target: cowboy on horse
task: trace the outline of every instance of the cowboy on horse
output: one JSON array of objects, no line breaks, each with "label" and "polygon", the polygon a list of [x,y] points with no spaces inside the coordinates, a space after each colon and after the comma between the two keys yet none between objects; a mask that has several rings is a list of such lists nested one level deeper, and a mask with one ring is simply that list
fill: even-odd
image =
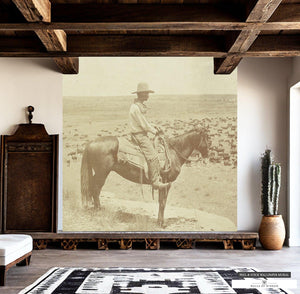
[{"label": "cowboy on horse", "polygon": [[[149,93],[153,93],[145,82],[137,85],[137,91],[134,92],[137,96],[130,108],[129,117],[131,135],[139,145],[139,151],[141,150],[143,154],[139,155],[134,145],[123,137],[109,136],[102,136],[88,143],[85,148],[82,156],[81,169],[81,193],[83,205],[92,201],[95,209],[100,209],[100,199],[101,191],[110,172],[113,171],[117,173],[127,180],[137,183],[152,185],[159,193],[159,206],[157,222],[161,228],[164,223],[164,212],[169,191],[172,183],[176,180],[180,173],[182,165],[187,161],[194,150],[199,151],[204,158],[208,158],[209,146],[209,140],[207,132],[205,128],[190,131],[166,140],[161,136],[157,136],[158,139],[162,139],[162,143],[165,147],[166,161],[164,165],[163,171],[160,171],[160,164],[158,154],[147,133],[160,134],[161,131],[156,127],[148,122],[145,116],[148,107],[143,103],[149,99]],[[143,164],[140,159],[148,164],[148,177]],[[132,155],[139,158],[140,164],[136,164],[136,159],[130,160]],[[160,180],[160,174],[163,177],[163,181]],[[156,139],[154,143],[159,143]]]},{"label": "cowboy on horse", "polygon": [[158,135],[161,131],[156,125],[150,124],[146,118],[147,106],[143,103],[149,99],[149,93],[154,93],[154,91],[150,90],[147,83],[138,83],[136,91],[131,94],[137,94],[137,98],[134,101],[130,108],[129,113],[129,120],[130,132],[133,140],[137,142],[140,148],[146,159],[148,165],[149,173],[149,178],[152,185],[154,189],[162,189],[167,188],[171,185],[168,183],[162,183],[160,177],[160,165],[157,151],[155,149],[152,142],[148,136],[148,133],[153,133],[151,134]]}]

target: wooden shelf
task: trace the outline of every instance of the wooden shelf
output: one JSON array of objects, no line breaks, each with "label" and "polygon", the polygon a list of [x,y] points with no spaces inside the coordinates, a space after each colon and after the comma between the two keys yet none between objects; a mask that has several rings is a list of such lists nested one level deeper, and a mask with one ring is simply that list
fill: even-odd
[{"label": "wooden shelf", "polygon": [[69,250],[76,250],[79,243],[96,242],[98,243],[98,249],[109,249],[111,243],[118,244],[120,249],[132,249],[134,243],[145,243],[145,249],[159,249],[161,242],[174,242],[177,248],[186,249],[193,248],[197,242],[222,242],[224,246],[224,249],[236,249],[234,244],[241,244],[237,247],[247,250],[255,249],[256,241],[258,238],[258,233],[252,232],[240,231],[236,232],[157,232],[81,232],[40,233],[34,232],[26,232],[33,237],[35,249],[45,249],[49,243],[60,242],[62,249]]}]

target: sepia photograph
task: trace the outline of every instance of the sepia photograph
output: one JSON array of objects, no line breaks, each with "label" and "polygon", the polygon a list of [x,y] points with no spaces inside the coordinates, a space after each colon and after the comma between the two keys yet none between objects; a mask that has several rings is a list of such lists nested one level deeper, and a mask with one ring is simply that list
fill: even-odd
[{"label": "sepia photograph", "polygon": [[210,58],[196,57],[108,57],[106,58],[82,58],[80,74],[75,76],[64,76],[63,87],[63,231],[129,232],[144,231],[150,232],[219,231],[233,231],[237,229],[237,112],[236,73],[226,76],[214,76]]}]

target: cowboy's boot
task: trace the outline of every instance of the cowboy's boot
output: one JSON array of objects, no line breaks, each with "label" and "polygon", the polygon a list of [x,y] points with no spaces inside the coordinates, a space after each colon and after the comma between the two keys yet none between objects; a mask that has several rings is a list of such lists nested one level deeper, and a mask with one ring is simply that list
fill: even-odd
[{"label": "cowboy's boot", "polygon": [[158,158],[155,158],[155,159],[148,162],[149,172],[149,177],[151,182],[154,189],[161,189],[168,188],[170,185],[170,183],[162,183],[160,180],[160,176],[159,172],[160,170],[160,166]]}]

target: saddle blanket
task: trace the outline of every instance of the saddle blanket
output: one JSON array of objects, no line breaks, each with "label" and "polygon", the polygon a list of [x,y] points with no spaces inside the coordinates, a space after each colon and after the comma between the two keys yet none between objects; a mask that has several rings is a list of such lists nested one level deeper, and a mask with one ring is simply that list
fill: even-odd
[{"label": "saddle blanket", "polygon": [[[119,142],[118,159],[121,162],[128,163],[132,165],[136,166],[144,171],[147,178],[148,180],[149,178],[149,174],[148,165],[144,155],[141,150],[139,146],[126,138],[122,137],[118,137]],[[163,169],[166,163],[167,158],[166,160],[164,145],[160,144],[158,142],[156,147],[154,143],[154,147],[157,151],[160,165],[160,168]]]},{"label": "saddle blanket", "polygon": [[145,172],[146,177],[149,178],[148,165],[144,155],[143,154],[139,146],[134,144],[127,139],[123,137],[118,138],[119,142],[118,159],[121,162],[127,162],[140,168],[144,170]]}]

